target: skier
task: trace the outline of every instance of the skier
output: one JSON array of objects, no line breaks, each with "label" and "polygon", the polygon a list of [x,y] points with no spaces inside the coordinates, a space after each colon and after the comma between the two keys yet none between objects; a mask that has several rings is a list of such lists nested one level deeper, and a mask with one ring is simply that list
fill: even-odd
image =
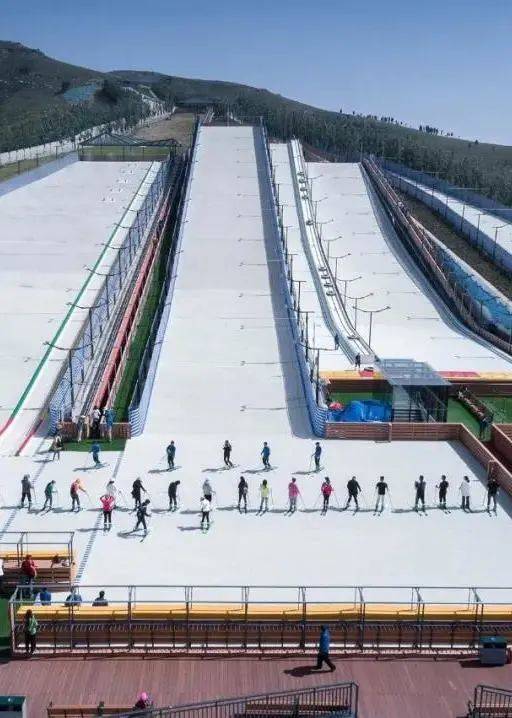
[{"label": "skier", "polygon": [[53,454],[52,460],[55,460],[56,456],[59,461],[60,459],[60,454],[63,448],[62,437],[58,433],[54,438],[50,447],[50,450]]},{"label": "skier", "polygon": [[48,505],[50,510],[52,509],[54,488],[56,483],[55,480],[51,480],[46,486],[44,491],[45,499],[43,506],[42,511],[44,511]]},{"label": "skier", "polygon": [[214,491],[211,486],[210,482],[208,478],[207,477],[203,483],[203,484],[202,488],[204,497],[211,503],[212,502],[212,498],[215,492]]},{"label": "skier", "polygon": [[170,444],[167,446],[166,451],[167,456],[168,470],[173,470],[175,467],[174,459],[175,460],[176,449],[175,444],[173,440],[171,440]]},{"label": "skier", "polygon": [[210,529],[210,516],[209,518],[211,507],[211,501],[204,495],[200,500],[201,520],[200,525],[203,530],[203,525],[206,521],[206,530]]},{"label": "skier", "polygon": [[91,447],[91,451],[94,463],[97,468],[101,467],[101,462],[99,458],[99,454],[101,448],[98,442],[94,442]]},{"label": "skier", "polygon": [[449,486],[449,482],[447,480],[445,475],[442,475],[441,479],[440,484],[435,487],[439,489],[439,507],[446,510],[446,506],[447,492]]},{"label": "skier", "polygon": [[115,484],[115,482],[114,477],[107,482],[106,489],[105,493],[110,496],[112,496],[116,500],[119,494],[119,490]]},{"label": "skier", "polygon": [[146,520],[150,515],[149,507],[150,501],[149,499],[145,499],[144,502],[140,503],[137,507],[137,519],[135,527],[133,531],[137,531],[139,529],[139,525],[143,527],[145,536],[147,535],[148,531]]},{"label": "skier", "polygon": [[499,490],[500,486],[498,482],[495,477],[491,475],[492,476],[488,479],[487,488],[487,511],[490,512],[490,507],[491,499],[493,502],[493,511],[497,514],[497,497]]},{"label": "skier", "polygon": [[470,502],[470,498],[471,494],[470,487],[470,480],[468,476],[464,476],[459,488],[461,495],[462,502],[461,507],[464,511],[468,510],[471,513]]},{"label": "skier", "polygon": [[262,462],[265,469],[265,470],[269,470],[271,467],[269,461],[270,454],[271,452],[267,442],[264,442],[263,447],[261,452]]},{"label": "skier", "polygon": [[177,501],[177,489],[181,482],[178,480],[170,483],[168,488],[169,506],[169,511],[177,510],[178,506]]},{"label": "skier", "polygon": [[113,496],[109,494],[105,494],[99,498],[102,506],[104,525],[104,531],[111,529],[112,523],[112,512],[115,506],[115,500]]},{"label": "skier", "polygon": [[260,493],[261,499],[259,511],[261,513],[268,511],[268,502],[270,494],[270,488],[266,479],[265,478],[260,486]]},{"label": "skier", "polygon": [[21,507],[24,507],[24,503],[26,498],[28,501],[28,508],[30,512],[32,503],[32,495],[33,485],[30,479],[30,474],[25,474],[21,481],[22,490],[21,497]]},{"label": "skier", "polygon": [[81,483],[81,480],[77,478],[72,483],[70,489],[70,494],[72,501],[72,506],[71,511],[74,511],[76,504],[77,508],[77,511],[80,511],[81,505],[80,507],[79,490],[86,494],[86,492]]},{"label": "skier", "polygon": [[238,485],[238,509],[241,514],[241,503],[244,502],[244,512],[247,513],[247,502],[248,488],[248,484],[244,477],[241,475]]},{"label": "skier", "polygon": [[329,477],[325,477],[324,481],[321,487],[321,491],[323,498],[323,505],[322,512],[324,515],[328,511],[330,497],[332,493],[333,489],[332,485],[331,485]]},{"label": "skier", "polygon": [[227,439],[224,443],[223,448],[223,456],[224,464],[229,468],[233,468],[233,464],[231,461],[230,457],[232,449],[232,446],[228,440]]},{"label": "skier", "polygon": [[358,497],[358,493],[362,490],[355,476],[351,476],[353,477],[347,482],[348,498],[345,507],[346,510],[351,503],[352,499],[354,499],[356,510],[359,510]]},{"label": "skier", "polygon": [[141,494],[142,490],[145,494],[148,494],[142,483],[140,477],[136,477],[138,478],[133,482],[131,494],[134,501],[134,511],[141,506]]},{"label": "skier", "polygon": [[296,479],[292,478],[291,482],[289,483],[288,488],[289,506],[288,513],[294,513],[297,508],[297,499],[300,494],[299,488],[296,483]]},{"label": "skier", "polygon": [[322,450],[321,446],[319,442],[316,442],[313,457],[314,457],[315,467],[315,471],[319,472],[320,468],[320,460],[322,452]]},{"label": "skier", "polygon": [[375,513],[378,513],[380,507],[381,514],[385,507],[385,496],[388,491],[388,484],[384,481],[384,476],[380,476],[379,480],[376,485],[377,499],[375,509]]},{"label": "skier", "polygon": [[418,504],[420,501],[422,505],[422,509],[425,513],[425,493],[426,483],[424,479],[423,475],[420,475],[418,480],[415,483],[415,492],[416,490],[415,499],[414,510],[417,511],[418,509]]}]

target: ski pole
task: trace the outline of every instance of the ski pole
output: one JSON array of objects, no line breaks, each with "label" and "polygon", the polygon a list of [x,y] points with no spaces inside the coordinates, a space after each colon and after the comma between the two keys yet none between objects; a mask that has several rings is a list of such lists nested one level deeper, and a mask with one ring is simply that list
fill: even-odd
[{"label": "ski pole", "polygon": [[318,496],[313,506],[313,510],[315,510],[319,501],[320,500],[322,496],[322,492],[319,492]]},{"label": "ski pole", "polygon": [[388,488],[388,495],[389,501],[392,511],[396,511],[395,510],[391,496],[391,493]]},{"label": "ski pole", "polygon": [[341,510],[341,505],[339,501],[336,493],[334,489],[333,490],[333,494],[337,505]]},{"label": "ski pole", "polygon": [[307,508],[301,493],[299,493],[299,496],[302,502],[304,510],[307,510]]}]

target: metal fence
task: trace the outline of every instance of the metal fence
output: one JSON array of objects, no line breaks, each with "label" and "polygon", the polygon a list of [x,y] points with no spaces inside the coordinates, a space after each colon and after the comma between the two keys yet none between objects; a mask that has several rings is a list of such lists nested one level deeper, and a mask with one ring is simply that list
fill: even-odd
[{"label": "metal fence", "polygon": [[480,684],[475,687],[473,702],[469,702],[468,709],[468,718],[512,718],[512,690],[488,686]]},{"label": "metal fence", "polygon": [[183,217],[189,196],[200,122],[197,121],[192,142],[192,147],[188,154],[186,169],[186,175],[181,185],[181,193],[176,207],[169,253],[166,268],[166,277],[162,288],[144,352],[141,358],[137,379],[128,411],[132,437],[141,434],[144,428],[148,410],[162,343],[167,327],[176,277],[175,268],[175,258],[181,245],[183,229]]},{"label": "metal fence", "polygon": [[7,554],[20,565],[26,556],[35,551],[55,554],[56,555],[64,558],[71,563],[74,557],[73,550],[74,531],[4,531],[0,533],[0,556],[4,558]]},{"label": "metal fence", "polygon": [[147,229],[154,216],[154,212],[163,194],[169,176],[170,162],[165,162],[159,169],[140,207],[136,212],[135,221],[130,227],[118,251],[117,256],[108,274],[104,275],[104,280],[93,305],[88,309],[87,318],[71,349],[61,348],[67,353],[61,373],[52,392],[49,404],[50,430],[54,430],[58,419],[72,419],[71,415],[79,387],[84,383],[88,367],[95,354],[96,347],[110,319],[118,299],[124,288],[124,284],[138,250],[147,235]]},{"label": "metal fence", "polygon": [[259,718],[320,718],[324,717],[339,718],[358,718],[358,685],[353,682],[345,682],[303,689],[252,695],[246,697],[217,700],[200,703],[125,714],[123,718],[135,718],[139,716],[146,718],[242,718],[246,717]]}]

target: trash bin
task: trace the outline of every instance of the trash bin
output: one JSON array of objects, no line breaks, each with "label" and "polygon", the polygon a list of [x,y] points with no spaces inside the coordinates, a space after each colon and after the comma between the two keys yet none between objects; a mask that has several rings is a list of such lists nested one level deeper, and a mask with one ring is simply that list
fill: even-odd
[{"label": "trash bin", "polygon": [[505,638],[498,636],[489,636],[481,639],[479,653],[480,661],[482,665],[493,666],[502,666],[506,664],[508,659],[507,642]]},{"label": "trash bin", "polygon": [[25,718],[27,712],[26,701],[26,697],[22,696],[0,696],[0,714],[1,718]]}]

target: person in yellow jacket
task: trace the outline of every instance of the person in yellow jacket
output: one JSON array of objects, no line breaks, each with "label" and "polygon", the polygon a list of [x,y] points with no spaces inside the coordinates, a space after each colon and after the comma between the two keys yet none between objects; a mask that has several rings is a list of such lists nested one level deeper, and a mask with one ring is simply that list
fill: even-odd
[{"label": "person in yellow jacket", "polygon": [[265,478],[260,485],[260,495],[261,499],[260,506],[258,513],[263,513],[268,511],[268,502],[271,495],[271,490],[267,480]]}]

